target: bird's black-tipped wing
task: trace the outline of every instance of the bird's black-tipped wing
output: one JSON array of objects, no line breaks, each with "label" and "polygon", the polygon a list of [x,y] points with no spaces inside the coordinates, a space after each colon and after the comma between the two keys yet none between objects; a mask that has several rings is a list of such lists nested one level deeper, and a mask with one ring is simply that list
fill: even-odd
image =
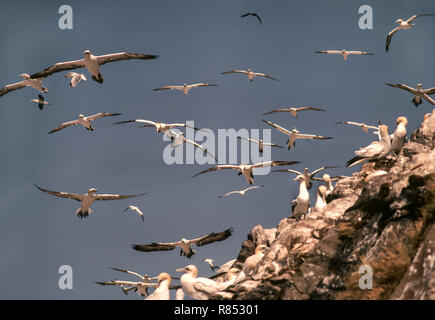
[{"label": "bird's black-tipped wing", "polygon": [[172,250],[177,247],[178,243],[152,243],[150,244],[145,244],[141,245],[137,244],[133,244],[132,247],[134,250],[146,252],[159,251],[168,251]]},{"label": "bird's black-tipped wing", "polygon": [[122,53],[117,53],[98,56],[97,55],[97,60],[100,65],[107,63],[123,60],[138,59],[146,60],[151,59],[155,59],[159,57],[158,55],[140,54],[136,53],[120,52]]},{"label": "bird's black-tipped wing", "polygon": [[214,233],[214,232],[202,237],[192,240],[190,241],[198,246],[201,246],[206,245],[210,243],[218,241],[222,241],[226,239],[231,236],[233,232],[233,228],[232,227],[218,233]]}]

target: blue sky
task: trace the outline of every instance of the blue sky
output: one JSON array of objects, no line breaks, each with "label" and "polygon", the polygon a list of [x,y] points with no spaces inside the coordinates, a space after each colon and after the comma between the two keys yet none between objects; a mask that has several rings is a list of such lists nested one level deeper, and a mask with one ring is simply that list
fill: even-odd
[{"label": "blue sky", "polygon": [[[152,275],[182,267],[190,263],[196,264],[204,277],[212,274],[202,259],[209,257],[221,264],[236,257],[247,234],[257,223],[269,229],[289,214],[289,203],[297,194],[299,188],[292,175],[274,173],[257,177],[255,182],[266,186],[243,197],[234,196],[219,200],[217,195],[247,187],[246,181],[234,172],[216,172],[190,179],[192,175],[209,167],[196,164],[167,166],[161,156],[167,143],[151,128],[138,128],[134,125],[112,126],[113,121],[139,118],[168,122],[195,121],[196,126],[213,129],[267,128],[263,118],[289,128],[295,127],[302,132],[333,136],[332,141],[298,141],[294,150],[273,150],[272,159],[303,161],[293,169],[315,169],[324,165],[342,166],[328,173],[349,175],[360,167],[344,168],[345,161],[353,157],[353,151],[370,143],[376,137],[357,128],[334,125],[335,121],[352,120],[376,125],[380,121],[394,130],[397,116],[408,116],[408,134],[416,129],[431,106],[426,102],[415,109],[407,92],[385,86],[385,82],[434,87],[434,17],[417,18],[415,29],[397,32],[392,41],[389,53],[385,54],[385,39],[397,18],[407,18],[417,13],[435,13],[433,1],[194,1],[75,1],[69,4],[73,7],[73,30],[58,29],[58,1],[13,1],[5,0],[0,13],[0,87],[18,81],[20,73],[34,73],[56,62],[80,59],[87,48],[97,55],[125,51],[160,55],[159,59],[151,61],[132,60],[104,65],[101,70],[105,80],[102,85],[91,80],[88,71],[82,70],[89,79],[72,89],[61,72],[43,80],[49,92],[43,96],[53,104],[42,111],[29,101],[39,93],[30,87],[0,97],[1,141],[0,176],[0,299],[141,299],[135,295],[124,296],[119,289],[97,286],[94,281],[128,278],[109,268],[121,267]],[[198,253],[189,261],[175,252],[140,253],[129,248],[132,243],[168,242],[223,230],[231,226],[235,229],[234,235],[225,241],[198,248]],[[53,197],[36,189],[33,183],[52,190],[83,193],[92,185],[103,192],[125,194],[149,192],[146,196],[129,200],[93,203],[93,216],[81,220],[73,214],[80,204],[76,201]],[[82,127],[71,127],[51,135],[46,134],[60,123],[98,112],[121,112],[121,117],[101,119],[94,122],[95,132],[89,132]],[[151,90],[164,85],[197,82],[215,82],[219,87],[194,89],[186,97],[180,92]],[[274,108],[288,105],[295,106],[305,105],[323,108],[328,112],[304,112],[296,119],[286,114],[260,115]],[[244,76],[219,74],[234,68],[249,68],[279,78],[278,82],[260,78],[250,82]],[[361,31],[358,26],[358,7],[371,4],[374,12],[374,29]],[[346,62],[339,56],[315,54],[315,50],[344,49],[373,51],[374,56],[351,56]],[[62,264],[73,267],[74,290],[59,290],[57,270]],[[144,211],[145,223],[136,215],[122,213],[129,204],[137,205]],[[273,130],[272,141],[283,145],[287,137]],[[257,12],[264,22],[261,26],[254,17],[239,18],[245,12]],[[315,204],[315,183],[310,203]]]}]

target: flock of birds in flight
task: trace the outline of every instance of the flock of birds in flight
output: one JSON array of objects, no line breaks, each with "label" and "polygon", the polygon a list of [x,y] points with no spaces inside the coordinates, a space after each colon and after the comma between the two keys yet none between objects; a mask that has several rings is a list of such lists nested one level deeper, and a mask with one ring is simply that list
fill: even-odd
[{"label": "flock of birds in flight", "polygon": [[[175,270],[184,273],[179,279],[165,272],[160,273],[157,278],[118,268],[112,268],[117,271],[136,276],[139,281],[126,281],[116,280],[96,283],[103,285],[119,285],[125,294],[132,290],[149,300],[170,300],[169,289],[176,289],[176,299],[184,299],[184,293],[195,299],[207,299],[213,294],[248,278],[268,250],[267,246],[259,245],[252,256],[247,258],[241,271],[233,267],[235,259],[228,262],[221,266],[214,266],[214,259],[203,259],[216,274],[210,278],[198,277],[198,269],[194,264]],[[7,85],[0,90],[0,96],[25,87],[32,87],[42,93],[49,92],[42,84],[43,79],[55,73],[81,68],[86,68],[94,80],[102,84],[104,80],[100,72],[100,66],[112,62],[134,59],[150,60],[157,59],[157,55],[130,53],[126,52],[95,56],[89,50],[85,50],[83,59],[57,63],[37,73],[31,75],[24,73],[20,75],[24,80],[16,83]],[[292,202],[292,218],[301,219],[315,212],[321,212],[327,204],[326,197],[334,188],[332,182],[343,178],[343,176],[331,176],[325,172],[321,178],[314,176],[320,172],[336,166],[325,166],[310,172],[307,167],[303,172],[290,169],[280,169],[272,171],[296,174],[295,181],[299,181],[299,194]],[[341,121],[336,123],[358,126],[367,133],[371,130],[379,137],[367,146],[355,151],[355,157],[346,162],[348,167],[367,161],[374,161],[399,153],[406,141],[406,127],[408,122],[406,116],[397,117],[397,127],[393,134],[388,134],[388,126],[381,124],[377,126],[350,121]],[[226,239],[232,235],[233,229],[229,228],[223,231],[206,235],[190,240],[183,238],[178,241],[166,243],[133,244],[132,249],[144,252],[173,250],[178,247],[181,255],[190,259],[196,252],[191,245],[201,246]],[[82,204],[76,211],[77,217],[84,218],[92,214],[91,205],[97,200],[117,200],[143,196],[148,193],[127,195],[113,194],[99,194],[97,189],[91,188],[84,194],[51,191],[36,185],[34,186],[40,190],[54,196],[76,200]],[[184,137],[183,133],[177,133],[172,129],[190,127],[183,123],[165,123],[142,119],[124,120],[114,124],[140,123],[142,127],[153,127],[171,139],[174,148],[183,143],[190,143],[201,149],[210,156],[217,159],[200,145]],[[192,178],[205,173],[228,169],[238,171],[238,175],[242,175],[251,186],[254,182],[253,170],[264,167],[290,166],[300,161],[268,161],[259,163],[234,165],[218,165],[195,174]],[[313,139],[324,140],[332,138],[314,134],[301,133],[295,129],[289,130],[268,120],[262,119],[265,123],[287,136],[286,146],[289,150],[295,147],[296,139]],[[94,130],[91,122],[99,118],[119,116],[121,113],[98,113],[90,116],[79,115],[78,119],[62,123],[48,133],[52,134],[70,126],[81,125],[90,131]],[[406,90],[414,96],[412,101],[416,107],[421,104],[423,99],[435,106],[435,101],[428,95],[435,94],[435,88],[423,89],[421,83],[414,88],[404,84],[391,84],[386,85]],[[385,51],[389,51],[392,36],[400,30],[407,30],[414,26],[413,22],[416,18],[424,16],[434,16],[431,14],[414,15],[407,20],[397,19],[398,26],[388,33]],[[322,108],[304,106],[274,109],[262,115],[285,112],[297,118],[299,112],[306,111],[325,112]],[[218,86],[210,83],[182,84],[182,86],[170,85],[157,88],[152,90],[180,90],[185,96],[193,88]],[[278,79],[263,73],[237,69],[224,72],[221,74],[244,74],[251,82],[256,76],[278,81]],[[349,55],[373,55],[364,51],[332,50],[322,50],[315,53],[334,54],[341,55],[345,61]],[[325,182],[318,187],[317,198],[314,208],[310,208],[310,196],[308,191],[312,186],[312,180]],[[259,152],[263,152],[264,147],[284,148],[276,143],[269,143],[247,137],[237,137],[258,145]],[[70,79],[70,87],[74,88],[79,82],[88,80],[83,73],[69,72],[65,77]],[[229,192],[218,197],[222,198],[235,194],[243,196],[246,192],[264,187],[260,185]],[[49,104],[40,93],[37,99],[31,99],[40,109]],[[143,212],[136,206],[131,205],[123,211],[136,212],[144,222]],[[255,13],[245,13],[241,18],[253,16],[262,24],[260,16]],[[224,274],[224,282],[219,282],[212,279]],[[172,278],[180,280],[181,285],[171,285]],[[154,288],[153,294],[147,294],[150,287]],[[199,128],[192,128],[196,130],[203,130]]]}]

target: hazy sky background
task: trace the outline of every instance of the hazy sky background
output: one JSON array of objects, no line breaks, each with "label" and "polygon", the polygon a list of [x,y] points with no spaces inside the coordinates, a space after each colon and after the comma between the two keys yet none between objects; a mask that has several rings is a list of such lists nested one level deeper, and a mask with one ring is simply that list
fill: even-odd
[{"label": "hazy sky background", "polygon": [[[290,213],[289,201],[298,195],[298,183],[291,180],[296,176],[276,173],[256,177],[255,183],[266,186],[243,197],[235,195],[222,199],[217,195],[247,187],[247,181],[232,171],[222,171],[189,178],[210,165],[165,165],[161,155],[167,143],[152,128],[138,128],[134,125],[113,126],[111,122],[137,118],[168,122],[194,121],[197,126],[214,130],[230,128],[268,128],[260,119],[267,119],[290,129],[294,126],[302,132],[332,136],[332,141],[298,141],[294,150],[273,150],[272,159],[304,161],[292,169],[315,169],[324,165],[343,166],[328,173],[350,175],[360,167],[343,168],[355,150],[368,144],[377,137],[356,127],[335,125],[335,121],[352,120],[376,125],[380,120],[394,130],[396,116],[408,116],[408,135],[419,126],[425,113],[433,111],[426,101],[416,109],[411,102],[412,96],[405,91],[385,86],[385,82],[434,87],[435,17],[420,17],[413,29],[399,32],[393,37],[389,54],[385,53],[385,40],[396,19],[423,13],[435,13],[435,1],[189,1],[156,1],[72,1],[74,30],[60,30],[58,25],[60,1],[3,1],[0,13],[0,87],[18,81],[20,73],[34,73],[56,62],[81,59],[86,48],[98,55],[124,51],[161,55],[159,59],[150,61],[135,60],[106,64],[100,69],[105,81],[101,86],[83,69],[88,80],[71,89],[62,72],[43,80],[49,92],[43,96],[54,104],[41,111],[30,101],[39,93],[30,87],[0,97],[0,299],[141,299],[135,293],[125,297],[119,288],[97,286],[94,281],[133,279],[109,268],[120,267],[151,275],[164,271],[176,274],[173,270],[191,263],[196,264],[202,277],[211,275],[210,268],[201,260],[213,257],[218,265],[236,257],[247,234],[257,224],[270,229]],[[191,261],[179,255],[179,251],[143,253],[130,249],[132,243],[169,242],[224,230],[232,225],[235,230],[234,235],[225,241],[201,247]],[[33,183],[52,190],[83,193],[92,185],[105,193],[127,194],[149,192],[145,197],[116,201],[98,201],[92,207],[94,214],[81,221],[74,213],[81,203],[51,196],[36,189]],[[46,134],[61,123],[76,119],[79,113],[90,115],[99,112],[122,112],[122,117],[99,119],[93,123],[95,131],[90,133],[82,127],[70,127],[51,135]],[[323,108],[328,112],[303,112],[297,119],[282,113],[261,117],[264,112],[286,105],[297,106],[305,105]],[[219,87],[193,89],[187,97],[177,91],[151,91],[159,86],[197,82],[215,82]],[[245,76],[219,74],[235,68],[249,68],[279,78],[279,82],[257,77],[251,84]],[[62,264],[73,267],[74,290],[59,290],[57,270]],[[360,30],[358,8],[366,3],[374,9],[374,30]],[[343,49],[372,51],[375,56],[350,56],[346,62],[340,56],[315,54],[316,50]],[[130,204],[139,206],[145,214],[145,223],[135,214],[122,212]],[[287,136],[273,130],[272,141],[284,145]],[[254,17],[240,18],[245,12],[257,12],[264,21],[261,26]],[[311,205],[315,203],[316,182],[311,193]]]}]

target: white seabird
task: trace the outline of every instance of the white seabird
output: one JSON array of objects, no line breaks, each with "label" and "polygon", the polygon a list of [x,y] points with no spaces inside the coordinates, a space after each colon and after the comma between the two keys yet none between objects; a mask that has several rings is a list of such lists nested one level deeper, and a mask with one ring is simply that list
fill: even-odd
[{"label": "white seabird", "polygon": [[208,172],[217,171],[225,169],[230,169],[239,171],[238,175],[243,175],[246,179],[249,184],[253,184],[254,180],[253,169],[265,167],[270,166],[274,167],[275,166],[282,166],[295,164],[300,162],[298,161],[269,161],[249,165],[248,164],[232,165],[220,165],[207,169],[196,174],[192,178],[197,176]]},{"label": "white seabird", "polygon": [[8,93],[8,92],[20,89],[27,87],[32,87],[42,93],[47,93],[48,89],[43,86],[42,85],[42,81],[44,77],[31,78],[31,76],[25,73],[18,75],[24,79],[25,80],[15,83],[6,85],[6,86],[1,89],[0,90],[0,96],[2,96]]},{"label": "white seabird", "polygon": [[249,16],[253,16],[257,18],[257,19],[260,23],[261,25],[262,23],[262,21],[260,17],[257,13],[253,13],[247,12],[249,13],[246,13],[240,16],[241,18]]},{"label": "white seabird", "polygon": [[171,137],[172,142],[171,145],[174,149],[175,148],[183,143],[189,143],[202,150],[204,154],[210,155],[213,158],[217,161],[217,160],[213,154],[212,154],[205,148],[201,145],[197,143],[196,142],[186,138],[185,137],[183,132],[179,133],[174,133],[172,130],[173,134]]},{"label": "white seabird", "polygon": [[264,142],[261,138],[260,140],[256,140],[251,138],[247,138],[238,136],[237,138],[252,142],[258,144],[260,154],[261,152],[262,154],[264,147],[264,146],[268,146],[280,148],[284,148],[282,146],[272,143],[268,143]]},{"label": "white seabird", "polygon": [[235,279],[234,278],[234,283],[236,284],[248,278],[254,271],[257,266],[263,258],[265,253],[269,248],[267,246],[263,245],[258,245],[255,249],[254,254],[246,258],[242,269]]},{"label": "white seabird", "polygon": [[397,31],[402,30],[407,30],[416,24],[412,24],[413,21],[417,18],[423,16],[433,16],[433,14],[417,14],[419,15],[414,15],[405,21],[401,19],[397,19],[396,22],[399,25],[389,32],[386,41],[386,49],[387,53],[389,51],[389,47],[392,37]]},{"label": "white seabird", "polygon": [[326,188],[326,196],[330,194],[333,190],[334,189],[332,181],[336,181],[347,177],[345,176],[335,176],[331,177],[330,175],[325,173],[326,174],[323,174],[322,178],[313,177],[312,180],[321,181],[323,181]]},{"label": "white seabird", "polygon": [[315,206],[311,212],[321,212],[323,209],[327,204],[326,199],[327,191],[327,187],[323,185],[320,185],[318,188],[316,201]]},{"label": "white seabird", "polygon": [[215,260],[213,259],[207,258],[202,261],[206,263],[210,266],[210,267],[213,272],[216,270],[214,269],[219,269],[220,267],[216,265],[214,265]]},{"label": "white seabird", "polygon": [[229,192],[223,195],[221,195],[217,198],[223,198],[229,195],[234,194],[239,194],[243,196],[248,191],[252,189],[255,189],[264,187],[264,185],[258,185],[260,186],[255,186],[249,187],[245,189],[241,190],[237,190]]},{"label": "white seabird", "polygon": [[63,123],[54,129],[49,132],[49,134],[56,132],[70,126],[79,125],[79,124],[83,126],[89,131],[93,131],[94,129],[91,123],[93,121],[100,118],[104,117],[108,117],[121,115],[121,113],[99,113],[89,116],[85,116],[82,114],[80,114],[77,120],[75,120]]},{"label": "white seabird", "polygon": [[435,87],[427,89],[422,89],[423,84],[419,83],[416,89],[404,84],[394,84],[386,83],[386,85],[406,90],[411,93],[415,95],[412,101],[416,108],[417,107],[422,103],[422,101],[421,97],[433,105],[435,105],[435,100],[434,100],[428,95],[435,94]]},{"label": "white seabird", "polygon": [[379,141],[374,141],[367,146],[358,150],[354,152],[357,156],[347,161],[346,167],[349,167],[359,163],[361,163],[369,160],[382,158],[388,155],[391,151],[391,144],[390,137],[388,133],[388,126],[384,125],[379,125]]},{"label": "white seabird", "polygon": [[269,121],[263,119],[263,123],[264,122],[271,126],[275,128],[279,131],[287,135],[290,138],[286,141],[286,145],[288,149],[289,150],[295,146],[296,139],[321,139],[323,140],[328,139],[332,139],[332,137],[326,137],[317,135],[300,133],[299,131],[294,128],[291,131],[284,128],[276,124]]},{"label": "white seabird", "polygon": [[45,99],[41,94],[38,95],[38,99],[33,99],[29,101],[36,103],[37,103],[40,110],[43,110],[44,105],[50,105],[52,104],[47,101],[45,101]]},{"label": "white seabird", "polygon": [[391,152],[398,154],[401,150],[406,141],[407,130],[406,129],[408,122],[407,118],[403,116],[396,118],[396,121],[397,127],[393,134],[390,135],[391,143]]},{"label": "white seabird", "polygon": [[247,71],[243,70],[232,70],[220,73],[222,74],[226,74],[239,73],[247,75],[249,80],[252,81],[255,76],[259,76],[263,77],[277,81],[279,81],[278,79],[274,78],[263,73],[258,73],[254,72],[250,69],[247,69]]},{"label": "white seabird", "polygon": [[322,167],[317,169],[311,172],[310,173],[308,168],[305,168],[303,173],[299,171],[289,169],[285,169],[273,170],[273,172],[288,172],[293,173],[297,175],[302,175],[304,176],[306,185],[308,189],[311,189],[312,185],[311,181],[317,173],[326,169],[333,168],[337,168],[337,166],[324,166]]},{"label": "white seabird", "polygon": [[70,72],[64,77],[67,78],[71,78],[70,85],[70,87],[74,88],[77,84],[83,80],[83,81],[87,81],[87,79],[84,74],[80,74],[75,72]]},{"label": "white seabird", "polygon": [[193,88],[208,86],[212,86],[217,87],[217,85],[216,84],[204,83],[196,83],[198,84],[193,84],[189,85],[185,84],[182,86],[166,86],[154,89],[153,90],[153,91],[166,90],[177,90],[182,91],[184,95],[188,95],[189,90]]},{"label": "white seabird", "polygon": [[210,243],[218,241],[222,241],[226,239],[231,236],[233,232],[233,228],[230,228],[218,233],[213,233],[197,238],[190,240],[183,238],[177,242],[167,243],[153,243],[141,245],[135,244],[131,246],[134,250],[146,252],[159,251],[167,251],[172,250],[179,246],[180,250],[180,256],[184,255],[189,259],[197,252],[191,248],[191,245],[201,246],[206,245]]},{"label": "white seabird", "polygon": [[53,191],[44,189],[36,185],[34,186],[42,191],[50,194],[54,196],[71,199],[81,202],[81,208],[77,209],[76,214],[80,219],[85,218],[89,215],[93,213],[93,212],[90,208],[94,201],[101,200],[117,200],[129,198],[142,196],[148,194],[145,193],[130,195],[106,194],[95,194],[99,190],[94,188],[90,188],[87,193],[83,194],[70,193]]},{"label": "white seabird", "polygon": [[170,293],[169,289],[171,281],[171,277],[168,273],[164,272],[158,275],[158,285],[154,292],[148,296],[145,300],[170,300]]},{"label": "white seabird", "polygon": [[279,112],[288,112],[292,115],[297,118],[298,114],[298,112],[303,111],[309,110],[318,111],[327,111],[325,110],[320,108],[314,107],[292,107],[288,108],[283,108],[275,109],[271,111],[264,113],[263,116],[266,115]]},{"label": "white seabird", "polygon": [[129,211],[127,210],[131,210],[137,212],[140,216],[143,222],[144,222],[144,216],[142,211],[136,206],[131,205],[125,209],[124,212]]},{"label": "white seabird", "polygon": [[361,123],[350,121],[339,121],[341,122],[336,122],[336,124],[345,124],[359,126],[364,132],[368,133],[369,131],[369,129],[377,130],[379,129],[378,126],[374,126],[365,124],[366,123]]},{"label": "white seabird", "polygon": [[350,55],[374,55],[373,53],[357,50],[358,51],[339,50],[323,50],[321,51],[316,51],[316,53],[333,54],[337,54],[342,56],[344,60],[347,60],[347,57]]},{"label": "white seabird", "polygon": [[47,68],[40,72],[31,75],[31,78],[35,79],[36,78],[46,77],[54,73],[80,68],[85,68],[92,74],[92,79],[100,83],[103,83],[103,78],[100,72],[100,66],[106,63],[118,61],[122,60],[137,59],[155,59],[159,56],[154,55],[131,53],[125,52],[109,54],[97,56],[93,55],[89,50],[84,50],[84,58],[77,60],[57,63]]},{"label": "white seabird", "polygon": [[[155,127],[157,132],[161,132],[167,136],[167,137],[172,139],[176,134],[172,129],[178,127],[186,127],[193,128],[183,123],[171,123],[171,124],[160,122],[156,122],[149,120],[139,119],[135,119],[133,120],[129,120],[117,122],[113,123],[116,124],[122,124],[134,122],[141,123],[145,123],[147,124],[140,126],[143,127]],[[201,130],[201,129],[193,127],[194,130]]]},{"label": "white seabird", "polygon": [[175,300],[184,300],[184,292],[182,288],[178,288],[176,291],[175,298]]},{"label": "white seabird", "polygon": [[124,294],[128,295],[128,291],[134,290],[139,296],[146,297],[148,296],[148,288],[157,286],[157,284],[143,281],[131,281],[117,280],[114,280],[110,281],[96,281],[97,284],[105,286],[113,286],[115,285],[120,286]]},{"label": "white seabird", "polygon": [[305,180],[305,179],[304,175],[298,175],[294,180],[300,182],[299,191],[298,197],[291,201],[292,209],[293,214],[292,217],[299,218],[304,218],[308,213],[308,212],[310,205],[310,197]]}]

